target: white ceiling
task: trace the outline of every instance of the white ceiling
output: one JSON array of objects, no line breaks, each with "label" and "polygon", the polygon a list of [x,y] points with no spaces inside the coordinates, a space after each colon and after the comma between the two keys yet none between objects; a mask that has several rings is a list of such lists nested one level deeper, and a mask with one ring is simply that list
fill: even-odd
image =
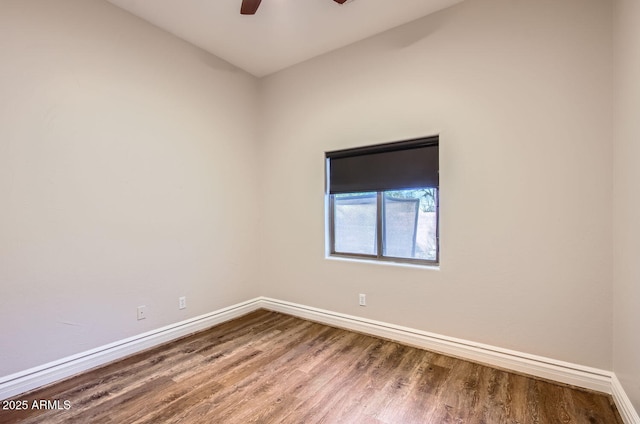
[{"label": "white ceiling", "polygon": [[256,15],[243,16],[239,13],[242,0],[107,0],[111,3],[241,68],[258,77],[264,76],[311,58],[371,36],[450,6],[463,0],[350,0],[341,5],[331,0],[263,0]]}]

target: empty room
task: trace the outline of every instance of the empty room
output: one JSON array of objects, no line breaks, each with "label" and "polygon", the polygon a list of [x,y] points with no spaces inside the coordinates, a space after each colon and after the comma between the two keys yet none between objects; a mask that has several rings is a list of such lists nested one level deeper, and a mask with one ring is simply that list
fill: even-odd
[{"label": "empty room", "polygon": [[640,1],[629,0],[0,0],[0,423],[478,423],[640,423]]}]

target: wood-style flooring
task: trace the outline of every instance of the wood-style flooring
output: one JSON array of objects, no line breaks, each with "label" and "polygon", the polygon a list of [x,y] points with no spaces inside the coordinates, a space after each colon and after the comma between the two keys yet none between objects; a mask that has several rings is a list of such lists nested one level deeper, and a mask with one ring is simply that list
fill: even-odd
[{"label": "wood-style flooring", "polygon": [[[27,401],[28,411],[0,411],[0,423],[213,423],[219,424],[248,423],[319,423],[398,424],[409,423],[502,424],[529,423],[622,424],[621,420],[609,396],[539,380],[439,354],[265,310],[260,310],[207,330],[86,373],[37,391],[17,397],[14,401]],[[60,410],[31,409],[34,401],[48,400],[51,408],[58,399]]]}]

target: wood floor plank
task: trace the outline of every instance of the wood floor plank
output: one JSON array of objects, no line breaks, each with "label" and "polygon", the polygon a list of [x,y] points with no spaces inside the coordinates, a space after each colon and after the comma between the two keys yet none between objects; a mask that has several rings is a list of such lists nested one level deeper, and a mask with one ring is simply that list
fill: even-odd
[{"label": "wood floor plank", "polygon": [[265,310],[260,310],[239,318],[16,398],[31,403],[40,399],[68,401],[71,407],[67,410],[29,409],[25,411],[0,411],[0,423],[129,423],[140,424],[163,423],[207,423],[240,424],[251,423],[312,424],[316,423],[399,424],[623,424],[610,396],[537,379],[356,333]]}]

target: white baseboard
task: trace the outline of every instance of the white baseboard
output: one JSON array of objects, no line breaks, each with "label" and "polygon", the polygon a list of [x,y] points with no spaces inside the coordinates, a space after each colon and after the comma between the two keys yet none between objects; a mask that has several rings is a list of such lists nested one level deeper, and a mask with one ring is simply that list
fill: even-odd
[{"label": "white baseboard", "polygon": [[640,424],[640,417],[628,397],[616,375],[614,373],[612,379],[612,396],[620,414],[625,424]]},{"label": "white baseboard", "polygon": [[578,365],[483,344],[436,334],[368,319],[347,315],[273,299],[261,298],[261,304],[266,309],[281,312],[323,323],[385,338],[422,348],[474,361],[547,379],[611,394],[611,372]]},{"label": "white baseboard", "polygon": [[334,326],[348,329],[396,341],[406,344],[489,365],[503,369],[522,373],[554,381],[601,392],[611,394],[625,424],[640,424],[637,413],[613,372],[584,366],[469,341],[445,336],[400,326],[283,301],[262,297],[260,303],[263,308]]},{"label": "white baseboard", "polygon": [[261,308],[284,313],[322,323],[380,337],[410,345],[485,364],[550,380],[611,394],[625,424],[640,424],[638,415],[617,378],[613,372],[579,365],[460,339],[440,335],[410,328],[265,297],[260,297],[152,331],[14,374],[0,378],[0,400],[12,397],[156,346],[246,314]]},{"label": "white baseboard", "polygon": [[206,314],[125,339],[36,367],[0,378],[0,401],[67,378],[77,374],[173,340],[211,327],[221,323],[246,314],[259,308],[260,299],[256,298],[245,302],[240,303]]}]

